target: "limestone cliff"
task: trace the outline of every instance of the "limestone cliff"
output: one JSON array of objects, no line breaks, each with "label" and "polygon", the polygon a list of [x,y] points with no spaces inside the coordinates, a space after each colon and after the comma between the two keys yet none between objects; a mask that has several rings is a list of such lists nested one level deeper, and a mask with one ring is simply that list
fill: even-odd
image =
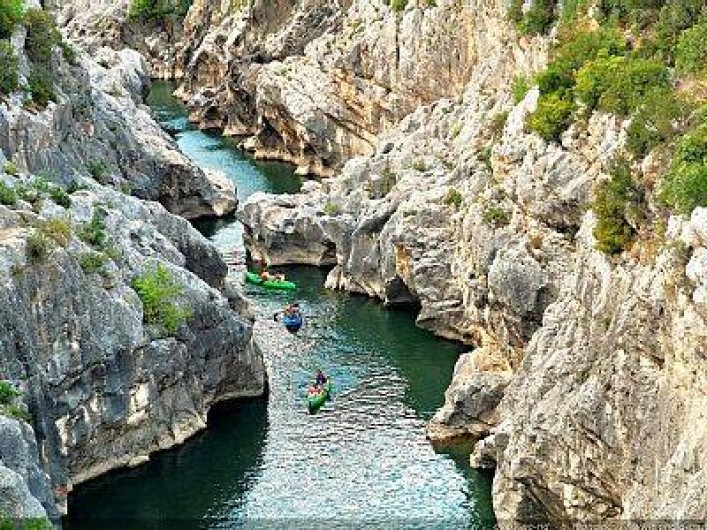
[{"label": "limestone cliff", "polygon": [[[179,151],[174,141],[158,126],[142,103],[149,86],[149,74],[147,66],[139,54],[128,49],[117,51],[101,48],[94,50],[93,56],[81,53],[73,64],[54,54],[52,67],[55,71],[57,100],[38,113],[22,105],[22,96],[18,91],[0,110],[0,148],[17,167],[36,173],[49,173],[67,183],[74,174],[89,176],[145,199],[159,201],[172,212],[189,218],[223,215],[232,211],[236,203],[233,185],[227,180],[206,174]],[[13,41],[18,57],[24,57],[25,32],[20,26]],[[30,66],[25,58],[20,61],[20,78],[26,80],[30,75]]]},{"label": "limestone cliff", "polygon": [[110,470],[143,462],[154,452],[172,447],[206,426],[207,411],[217,401],[264,393],[265,372],[260,352],[252,339],[252,324],[247,301],[225,283],[227,267],[214,247],[183,218],[225,214],[235,207],[234,185],[205,174],[179,152],[174,141],[162,131],[141,101],[149,82],[144,60],[133,50],[94,49],[94,56],[82,53],[72,60],[56,46],[48,45],[51,98],[42,104],[35,100],[31,79],[38,60],[29,60],[28,33],[23,23],[17,23],[10,42],[18,65],[18,87],[0,100],[0,385],[19,390],[18,403],[0,402],[0,527],[7,519],[55,519],[66,507],[66,496],[73,486]]}]

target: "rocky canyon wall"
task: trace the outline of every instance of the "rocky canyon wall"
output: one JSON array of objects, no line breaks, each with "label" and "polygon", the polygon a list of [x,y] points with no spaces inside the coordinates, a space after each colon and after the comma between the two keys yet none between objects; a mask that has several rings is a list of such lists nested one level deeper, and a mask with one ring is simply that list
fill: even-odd
[{"label": "rocky canyon wall", "polygon": [[[66,499],[73,486],[108,471],[146,461],[151,453],[176,445],[205,427],[209,407],[222,400],[263,394],[265,388],[265,371],[260,352],[252,338],[252,315],[247,301],[225,283],[227,268],[216,249],[183,218],[228,214],[236,206],[234,186],[219,175],[206,175],[178,151],[176,144],[156,123],[142,101],[149,82],[145,63],[136,51],[96,48],[91,55],[81,52],[71,60],[55,46],[48,66],[53,97],[42,105],[18,88],[0,100],[0,363],[0,380],[4,389],[0,407],[0,527],[8,520],[55,520],[66,508]],[[27,28],[18,23],[10,41],[17,60],[19,86],[29,83],[36,64],[27,57]]]}]

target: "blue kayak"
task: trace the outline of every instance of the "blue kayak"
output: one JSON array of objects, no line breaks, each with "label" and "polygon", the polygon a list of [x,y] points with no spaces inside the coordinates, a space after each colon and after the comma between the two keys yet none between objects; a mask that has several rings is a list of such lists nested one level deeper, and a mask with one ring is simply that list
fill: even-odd
[{"label": "blue kayak", "polygon": [[287,330],[291,333],[295,333],[299,331],[303,324],[303,317],[301,313],[292,315],[284,314],[281,320]]}]

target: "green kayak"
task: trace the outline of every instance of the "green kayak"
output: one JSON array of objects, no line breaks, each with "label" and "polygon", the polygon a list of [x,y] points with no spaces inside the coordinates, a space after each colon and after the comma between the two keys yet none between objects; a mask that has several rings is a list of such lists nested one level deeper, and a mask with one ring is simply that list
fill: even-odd
[{"label": "green kayak", "polygon": [[311,415],[317,412],[329,397],[331,392],[332,386],[332,379],[328,378],[324,386],[318,394],[311,395],[307,395],[308,410]]},{"label": "green kayak", "polygon": [[290,290],[295,290],[297,287],[295,283],[289,281],[283,280],[266,280],[264,281],[260,279],[259,275],[249,271],[245,272],[245,279],[247,282],[267,288],[273,289]]}]

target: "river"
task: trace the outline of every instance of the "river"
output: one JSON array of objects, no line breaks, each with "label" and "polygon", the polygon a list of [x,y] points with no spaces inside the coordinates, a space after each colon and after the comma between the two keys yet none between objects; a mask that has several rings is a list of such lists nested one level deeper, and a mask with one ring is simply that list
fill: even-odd
[{"label": "river", "polygon": [[[459,446],[436,452],[424,437],[424,424],[441,404],[461,346],[437,338],[415,326],[413,313],[382,308],[376,301],[323,289],[326,272],[310,267],[282,268],[299,287],[296,296],[310,318],[301,333],[292,337],[270,320],[270,316],[294,295],[244,287],[254,301],[257,313],[262,319],[255,329],[264,341],[270,376],[269,396],[218,407],[209,415],[209,428],[180,447],[154,456],[149,463],[134,469],[118,471],[80,486],[70,497],[67,529],[100,528],[311,528],[322,525],[332,528],[491,528],[494,523],[490,494],[491,478],[468,467],[469,447]],[[240,201],[257,191],[283,193],[296,191],[301,183],[288,165],[255,161],[237,148],[234,140],[196,130],[187,123],[185,108],[171,96],[172,84],[160,82],[154,84],[149,101],[157,119],[176,132],[180,148],[200,166],[222,170],[236,182]],[[197,227],[225,253],[243,254],[242,228],[234,218],[198,223]],[[302,393],[314,370],[320,367],[335,379],[335,397],[314,417],[307,414]],[[234,282],[243,273],[235,271]]]}]

